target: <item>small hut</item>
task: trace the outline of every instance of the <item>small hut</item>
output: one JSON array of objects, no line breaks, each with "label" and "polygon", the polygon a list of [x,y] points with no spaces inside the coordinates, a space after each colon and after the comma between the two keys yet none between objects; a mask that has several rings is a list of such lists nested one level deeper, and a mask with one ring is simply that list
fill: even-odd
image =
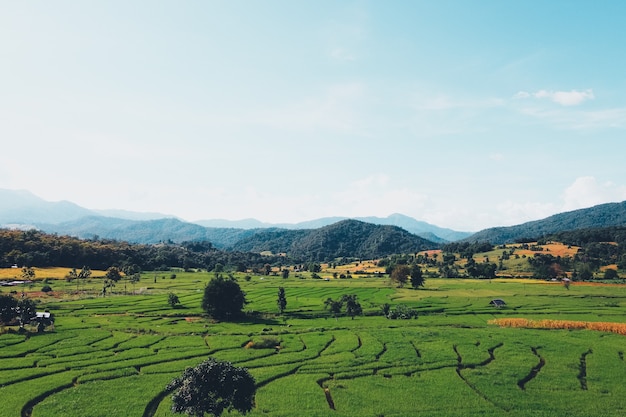
[{"label": "small hut", "polygon": [[489,304],[495,307],[499,308],[504,306],[507,304],[501,299],[492,299]]}]

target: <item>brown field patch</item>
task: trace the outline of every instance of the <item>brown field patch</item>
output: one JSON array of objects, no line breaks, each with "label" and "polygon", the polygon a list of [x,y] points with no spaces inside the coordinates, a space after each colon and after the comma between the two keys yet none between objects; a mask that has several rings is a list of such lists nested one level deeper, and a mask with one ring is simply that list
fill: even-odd
[{"label": "brown field patch", "polygon": [[549,319],[539,320],[534,320],[522,318],[505,318],[490,320],[487,324],[494,324],[503,327],[519,328],[542,329],[590,330],[607,332],[626,335],[626,323],[606,322],[593,322],[562,320],[553,320]]},{"label": "brown field patch", "polygon": [[521,256],[525,255],[530,258],[536,254],[549,254],[555,257],[559,256],[563,258],[564,257],[573,257],[579,251],[579,247],[575,246],[571,246],[556,242],[552,242],[545,245],[537,245],[533,243],[528,244],[531,246],[535,245],[542,248],[541,252],[540,250],[535,251],[528,249],[519,249],[520,245],[517,244],[510,247],[516,247],[515,254]]}]

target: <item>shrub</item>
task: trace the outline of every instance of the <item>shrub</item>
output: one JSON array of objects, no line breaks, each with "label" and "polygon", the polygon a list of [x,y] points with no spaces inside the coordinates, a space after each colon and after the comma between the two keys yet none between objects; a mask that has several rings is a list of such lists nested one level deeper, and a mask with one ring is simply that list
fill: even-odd
[{"label": "shrub", "polygon": [[246,344],[246,348],[261,349],[267,349],[269,348],[274,349],[280,347],[281,340],[275,337],[263,337],[259,340],[253,340]]},{"label": "shrub", "polygon": [[389,319],[412,319],[418,317],[418,312],[412,308],[402,304],[398,304],[394,309],[387,307],[386,310],[383,306],[383,311],[387,311],[386,317]]}]

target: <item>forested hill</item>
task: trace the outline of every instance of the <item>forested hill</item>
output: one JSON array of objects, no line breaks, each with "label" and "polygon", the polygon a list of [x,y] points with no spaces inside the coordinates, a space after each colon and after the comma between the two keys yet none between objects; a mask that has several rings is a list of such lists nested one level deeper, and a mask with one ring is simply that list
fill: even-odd
[{"label": "forested hill", "polygon": [[500,227],[485,229],[463,240],[470,242],[486,241],[495,244],[503,244],[527,239],[534,240],[559,232],[591,228],[601,228],[615,226],[626,226],[626,201],[619,203],[610,203],[598,205],[594,207],[556,214],[544,219],[508,227]]},{"label": "forested hill", "polygon": [[214,249],[210,242],[188,242],[180,244],[158,244],[154,245],[132,244],[121,241],[96,239],[84,240],[72,237],[47,234],[34,230],[24,231],[0,229],[0,267],[5,268],[12,265],[40,267],[58,266],[76,268],[87,266],[93,269],[105,269],[114,266],[124,269],[128,268],[144,270],[166,270],[171,267],[184,268],[201,268],[212,270],[218,264],[233,269],[244,271],[249,268],[260,268],[267,263],[282,263],[284,258],[276,256],[263,256],[257,253],[247,253]]},{"label": "forested hill", "polygon": [[546,236],[546,239],[560,242],[569,245],[582,247],[589,244],[598,243],[615,243],[619,245],[626,245],[626,226],[615,226],[613,227],[596,228],[573,230],[560,232]]},{"label": "forested hill", "polygon": [[410,233],[401,228],[394,226],[381,226],[354,220],[345,220],[325,227],[309,230],[286,230],[274,229],[260,232],[237,243],[233,248],[238,251],[248,251],[255,252],[270,251],[274,253],[285,253],[291,258],[309,261],[325,261],[343,257],[353,257],[365,259],[373,259],[397,253],[413,253],[417,251],[438,248],[437,244]]}]

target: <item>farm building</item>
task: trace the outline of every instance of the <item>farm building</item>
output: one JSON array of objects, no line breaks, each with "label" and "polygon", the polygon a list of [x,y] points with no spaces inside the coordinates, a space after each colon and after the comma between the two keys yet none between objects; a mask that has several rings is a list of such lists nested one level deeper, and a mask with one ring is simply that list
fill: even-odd
[{"label": "farm building", "polygon": [[489,304],[495,307],[499,307],[498,308],[505,306],[507,304],[501,299],[493,299]]}]

